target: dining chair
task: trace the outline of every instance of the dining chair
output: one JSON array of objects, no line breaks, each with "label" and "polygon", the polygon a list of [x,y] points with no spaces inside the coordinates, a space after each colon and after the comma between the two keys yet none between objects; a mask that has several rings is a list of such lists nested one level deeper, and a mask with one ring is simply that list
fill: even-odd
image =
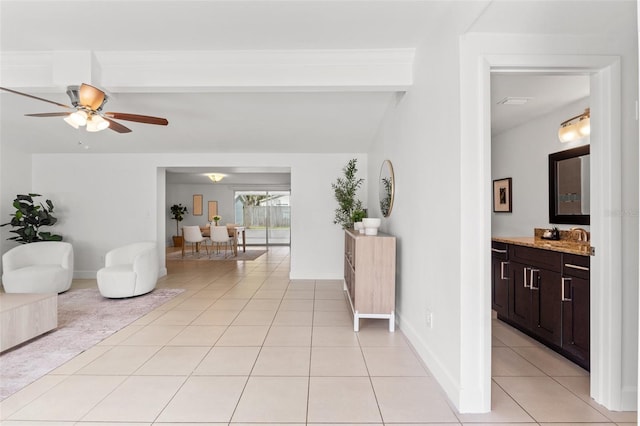
[{"label": "dining chair", "polygon": [[220,253],[220,244],[225,244],[225,258],[226,256],[226,250],[228,245],[231,253],[233,253],[232,238],[230,237],[226,226],[211,226],[211,234],[210,239],[211,237],[212,242],[217,248],[217,253]]},{"label": "dining chair", "polygon": [[199,226],[195,225],[195,226],[182,226],[184,242],[182,249],[182,257],[184,257],[184,247],[186,243],[191,243],[191,249],[193,255],[195,245],[195,252],[198,253],[198,258],[200,255],[200,244],[204,245],[208,256],[209,254],[208,247],[206,243],[207,239],[203,236]]}]

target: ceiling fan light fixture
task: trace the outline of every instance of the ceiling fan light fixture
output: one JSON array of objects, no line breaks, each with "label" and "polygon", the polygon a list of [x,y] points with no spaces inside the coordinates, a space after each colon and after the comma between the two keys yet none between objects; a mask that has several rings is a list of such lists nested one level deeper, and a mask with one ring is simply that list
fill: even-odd
[{"label": "ceiling fan light fixture", "polygon": [[79,127],[79,126],[72,117],[72,114],[64,118],[64,121],[68,124],[76,129],[80,128]]},{"label": "ceiling fan light fixture", "polygon": [[85,111],[81,110],[80,110],[73,113],[69,116],[74,123],[78,126],[82,126],[86,125],[87,121],[88,115]]},{"label": "ceiling fan light fixture", "polygon": [[109,127],[109,122],[102,117],[98,115],[92,115],[87,122],[87,128],[86,128],[88,132],[96,132],[104,130]]}]

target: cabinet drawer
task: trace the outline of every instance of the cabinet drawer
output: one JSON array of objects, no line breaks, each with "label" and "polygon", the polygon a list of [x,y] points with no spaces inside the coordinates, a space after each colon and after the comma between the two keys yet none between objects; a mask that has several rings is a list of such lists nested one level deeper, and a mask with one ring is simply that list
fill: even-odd
[{"label": "cabinet drawer", "polygon": [[492,258],[501,260],[505,261],[508,260],[508,244],[500,242],[492,241],[491,248]]},{"label": "cabinet drawer", "polygon": [[569,254],[564,254],[562,263],[564,276],[570,276],[584,279],[588,280],[590,276],[590,259],[588,256],[584,256]]},{"label": "cabinet drawer", "polygon": [[509,260],[519,262],[528,265],[553,271],[558,272],[562,272],[562,254],[558,252],[511,244],[513,245],[509,245]]}]

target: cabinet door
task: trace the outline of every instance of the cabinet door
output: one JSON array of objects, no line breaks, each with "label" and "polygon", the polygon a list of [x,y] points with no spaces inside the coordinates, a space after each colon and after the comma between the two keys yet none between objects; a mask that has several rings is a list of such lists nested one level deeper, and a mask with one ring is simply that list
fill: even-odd
[{"label": "cabinet door", "polygon": [[561,273],[542,269],[532,268],[529,278],[531,284],[532,302],[532,331],[545,340],[560,347],[562,338],[561,297]]},{"label": "cabinet door", "polygon": [[564,277],[564,290],[562,306],[563,330],[562,348],[571,354],[575,356],[577,362],[586,369],[589,369],[590,357],[590,317],[589,313],[590,305],[590,296],[589,279],[574,277]]},{"label": "cabinet door", "polygon": [[527,329],[531,327],[531,291],[528,285],[528,276],[529,268],[522,264],[515,262],[510,262],[509,269],[509,302],[508,306],[509,314],[509,319],[514,322]]},{"label": "cabinet door", "polygon": [[508,317],[509,313],[509,286],[508,275],[509,264],[501,258],[493,255],[492,260],[492,309],[496,311],[499,316]]}]

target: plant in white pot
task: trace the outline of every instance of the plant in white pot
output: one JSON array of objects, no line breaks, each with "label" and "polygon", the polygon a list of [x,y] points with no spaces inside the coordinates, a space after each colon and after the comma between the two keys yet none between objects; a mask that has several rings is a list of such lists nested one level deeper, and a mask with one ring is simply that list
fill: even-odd
[{"label": "plant in white pot", "polygon": [[352,216],[354,211],[359,210],[363,210],[361,201],[356,196],[357,191],[365,179],[356,177],[357,171],[357,159],[351,159],[343,169],[344,177],[339,177],[332,185],[334,192],[335,198],[339,205],[335,212],[334,224],[340,224],[343,229],[351,228],[354,222]]},{"label": "plant in white pot", "polygon": [[358,209],[353,212],[352,217],[353,222],[354,226],[354,230],[358,231],[360,233],[364,233],[364,227],[362,221],[367,216],[366,211],[362,209]]}]

